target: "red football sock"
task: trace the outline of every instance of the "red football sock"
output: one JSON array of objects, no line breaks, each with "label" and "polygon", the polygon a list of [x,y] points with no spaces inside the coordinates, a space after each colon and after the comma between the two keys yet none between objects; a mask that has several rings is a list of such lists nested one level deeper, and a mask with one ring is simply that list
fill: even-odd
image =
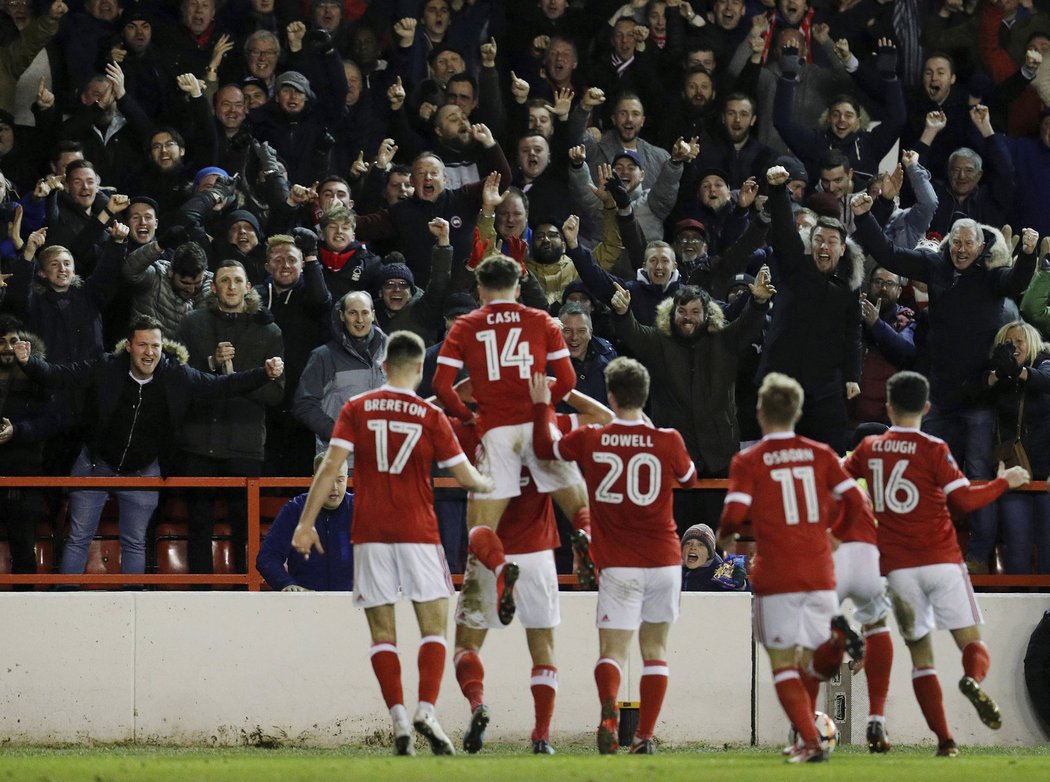
[{"label": "red football sock", "polygon": [[639,723],[635,735],[638,739],[647,740],[652,738],[668,685],[669,668],[667,662],[662,660],[644,660],[640,683],[640,698]]},{"label": "red football sock", "polygon": [[388,709],[403,704],[404,700],[402,691],[400,663],[396,645],[378,642],[371,647],[370,656],[372,666],[380,686],[383,697]]},{"label": "red football sock", "polygon": [[458,649],[454,656],[454,665],[456,676],[462,692],[468,701],[472,712],[484,702],[484,669],[481,659],[476,651],[468,649]]},{"label": "red football sock", "polygon": [[943,695],[935,669],[931,668],[913,669],[912,676],[912,682],[915,695],[929,727],[935,733],[940,743],[953,738],[948,728],[943,706]]},{"label": "red football sock", "polygon": [[577,510],[572,519],[572,525],[575,530],[582,529],[590,535],[591,520],[588,506],[584,506]]},{"label": "red football sock", "polygon": [[418,701],[427,703],[435,704],[439,693],[445,663],[447,644],[446,638],[440,636],[426,636],[421,639],[418,654],[419,687],[418,692]]},{"label": "red football sock", "polygon": [[502,543],[494,530],[485,526],[477,526],[470,530],[469,537],[469,552],[473,554],[481,564],[494,572],[505,562],[505,555]]},{"label": "red football sock", "polygon": [[533,666],[531,673],[531,691],[534,703],[535,724],[531,739],[533,741],[541,740],[549,741],[550,722],[553,714],[558,684],[557,669],[552,666]]},{"label": "red football sock", "polygon": [[971,677],[979,683],[983,681],[987,675],[990,665],[990,658],[987,648],[983,642],[978,640],[971,642],[964,647],[962,654],[963,667],[965,675]]},{"label": "red football sock", "polygon": [[881,716],[885,715],[885,704],[889,688],[893,654],[892,638],[888,627],[877,627],[865,633],[865,652],[864,661],[869,700],[869,717]]},{"label": "red football sock", "polygon": [[809,694],[803,684],[801,671],[796,667],[785,667],[773,671],[773,679],[780,702],[791,723],[806,742],[816,742],[818,738]]},{"label": "red football sock", "polygon": [[615,702],[618,694],[622,670],[619,663],[611,658],[603,657],[597,661],[594,674],[600,702],[604,704],[608,702]]},{"label": "red football sock", "polygon": [[819,646],[814,652],[811,667],[818,679],[825,681],[837,674],[843,661],[844,647],[841,631],[833,630],[830,638]]},{"label": "red football sock", "polygon": [[812,711],[816,711],[819,696],[820,686],[822,680],[808,671],[800,670],[800,675],[803,685],[806,690],[810,700]]}]

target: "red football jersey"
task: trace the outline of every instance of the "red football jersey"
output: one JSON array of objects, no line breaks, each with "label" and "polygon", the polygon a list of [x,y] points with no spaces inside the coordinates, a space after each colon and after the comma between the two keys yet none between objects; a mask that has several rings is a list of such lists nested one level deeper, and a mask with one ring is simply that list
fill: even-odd
[{"label": "red football jersey", "polygon": [[952,491],[969,485],[969,481],[958,467],[946,443],[918,430],[893,427],[881,435],[865,438],[845,462],[845,467],[852,476],[865,478],[878,523],[877,535],[882,572],[939,563],[962,563],[963,559],[947,503],[947,497]]},{"label": "red football jersey", "polygon": [[474,398],[477,402],[478,424],[483,432],[499,426],[527,423],[533,421],[533,410],[529,390],[529,381],[533,373],[543,372],[548,363],[568,359],[569,354],[560,328],[555,320],[544,311],[508,301],[501,301],[489,304],[473,312],[457,318],[443,343],[437,361],[458,370],[465,366],[471,380]]},{"label": "red football jersey", "polygon": [[588,486],[592,527],[591,554],[597,567],[658,567],[682,564],[682,555],[673,512],[673,487],[691,483],[696,470],[677,430],[655,428],[643,422],[617,420],[605,426],[591,426],[569,432],[554,444],[556,458],[577,462]]},{"label": "red football jersey", "polygon": [[354,544],[378,542],[440,544],[431,479],[431,464],[446,468],[467,460],[443,411],[410,391],[385,385],[379,389],[352,397],[342,407],[330,443],[354,451],[354,504],[351,539]]},{"label": "red football jersey", "polygon": [[[521,494],[511,499],[498,524],[497,533],[507,555],[518,554],[557,549],[561,543],[550,495],[539,492],[527,469],[523,469],[521,475]],[[476,426],[463,426],[458,420],[453,420],[453,428],[466,454],[475,454],[480,444]],[[575,415],[561,414],[556,416],[558,429],[564,434],[577,427]]]},{"label": "red football jersey", "polygon": [[834,451],[824,444],[790,433],[768,435],[755,445],[735,455],[731,463],[722,532],[734,532],[744,518],[750,519],[756,544],[752,581],[755,594],[762,595],[835,589],[835,577],[827,531],[838,512],[837,501],[846,491],[858,489],[854,480],[847,475]]}]

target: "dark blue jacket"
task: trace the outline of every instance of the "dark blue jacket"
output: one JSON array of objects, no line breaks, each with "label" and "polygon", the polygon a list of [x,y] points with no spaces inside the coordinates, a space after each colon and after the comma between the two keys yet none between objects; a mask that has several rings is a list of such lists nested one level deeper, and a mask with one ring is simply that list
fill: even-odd
[{"label": "dark blue jacket", "polygon": [[1019,254],[1015,264],[1002,234],[989,226],[983,226],[985,249],[981,256],[961,272],[957,272],[951,260],[947,238],[943,241],[940,250],[908,250],[895,247],[888,241],[870,212],[857,217],[854,237],[877,263],[890,271],[928,284],[930,305],[927,311],[929,325],[926,348],[930,363],[931,400],[942,406],[957,407],[968,403],[968,390],[984,370],[997,330],[1012,319],[1012,312],[1006,308],[1007,297],[1020,297],[1033,276],[1036,256]]},{"label": "dark blue jacket", "polygon": [[[610,342],[604,338],[592,335],[585,357],[581,360],[571,359],[576,375],[576,383],[575,390],[588,396],[604,404],[606,403],[607,390],[604,374],[605,367],[618,355]],[[563,402],[559,402],[557,406],[558,412],[572,413],[574,409]]]},{"label": "dark blue jacket", "polygon": [[614,282],[628,290],[631,296],[630,309],[636,320],[642,325],[651,326],[655,323],[657,307],[661,301],[674,295],[682,283],[676,271],[666,287],[662,287],[649,281],[644,269],[639,269],[637,279],[628,281],[611,274],[603,269],[595,260],[592,254],[581,246],[566,250],[566,254],[572,261],[583,283],[594,298],[608,306],[615,291]]},{"label": "dark blue jacket", "polygon": [[307,492],[292,498],[279,512],[262,544],[256,560],[256,567],[271,588],[277,592],[292,584],[316,591],[351,591],[353,586],[353,558],[350,534],[353,506],[353,494],[348,492],[339,507],[334,510],[321,509],[314,524],[325,554],[319,554],[314,550],[308,560],[292,549],[291,543],[294,532],[305,507]]}]

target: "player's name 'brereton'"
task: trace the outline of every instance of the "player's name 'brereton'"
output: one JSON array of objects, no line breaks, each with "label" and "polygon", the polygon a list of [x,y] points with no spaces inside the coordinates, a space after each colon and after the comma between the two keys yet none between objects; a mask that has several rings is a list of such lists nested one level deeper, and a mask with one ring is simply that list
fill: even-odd
[{"label": "player's name 'brereton'", "polygon": [[814,454],[812,449],[804,448],[791,448],[768,452],[763,455],[763,462],[767,465],[778,464],[792,462],[810,462],[814,461]]},{"label": "player's name 'brereton'", "polygon": [[391,412],[404,413],[422,418],[426,415],[426,406],[417,402],[397,399],[378,398],[365,400],[364,406],[366,412]]}]

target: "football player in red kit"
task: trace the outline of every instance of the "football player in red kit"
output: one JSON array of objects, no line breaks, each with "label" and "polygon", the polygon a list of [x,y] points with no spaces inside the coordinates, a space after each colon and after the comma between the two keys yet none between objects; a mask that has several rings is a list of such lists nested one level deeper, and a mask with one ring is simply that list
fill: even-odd
[{"label": "football player in red kit", "polygon": [[847,459],[844,466],[851,475],[865,478],[879,524],[877,534],[882,572],[887,576],[900,629],[913,660],[912,686],[928,724],[939,740],[937,756],[954,756],[959,753],[945,718],[942,693],[935,668],[930,634],[933,629],[949,629],[962,653],[964,675],[958,684],[961,692],[971,701],[983,723],[994,730],[1001,726],[1001,712],[981,686],[990,665],[989,653],[981,639],[979,625],[983,622],[958,545],[951,513],[964,514],[992,502],[1010,488],[1018,488],[1031,478],[1021,466],[1007,469],[1000,463],[996,480],[974,487],[956,465],[946,443],[920,431],[923,416],[929,409],[929,383],[921,374],[901,371],[887,381],[887,409],[893,426],[884,434],[866,438]]},{"label": "football player in red kit", "polygon": [[622,357],[613,360],[604,370],[609,404],[617,417],[611,424],[574,430],[555,442],[552,433],[553,419],[545,377],[534,375],[532,386],[535,407],[534,446],[539,457],[575,461],[583,472],[589,494],[592,522],[591,555],[600,573],[596,623],[599,630],[600,656],[594,671],[602,711],[596,740],[600,753],[611,754],[618,749],[618,712],[616,700],[631,638],[637,630],[643,663],[640,690],[639,724],[630,749],[632,753],[653,754],[653,734],[669,680],[666,647],[669,628],[678,617],[681,583],[681,551],[672,510],[672,490],[676,485],[689,486],[696,471],[678,431],[652,427],[641,412],[649,393],[649,372],[637,361]]},{"label": "football player in red kit", "polygon": [[446,655],[447,601],[453,590],[438,531],[430,473],[433,462],[449,470],[461,486],[482,492],[492,489],[492,479],[479,473],[467,460],[443,411],[415,395],[421,380],[425,347],[418,335],[400,330],[390,335],[384,365],[388,382],[377,390],[354,396],[343,405],[323,462],[315,474],[303,512],[293,536],[292,546],[307,559],[312,549],[324,553],[313,524],[334,478],[351,451],[355,453],[355,502],[351,538],[354,548],[354,604],[364,609],[372,636],[371,661],[392,720],[396,755],[414,754],[413,739],[402,692],[394,608],[400,594],[413,602],[422,637],[418,653],[419,701],[413,720],[414,728],[429,741],[434,754],[454,754],[453,746],[436,719],[434,705],[438,696]]},{"label": "football player in red kit", "polygon": [[[553,398],[561,399],[575,386],[575,372],[559,325],[548,313],[518,303],[521,268],[517,262],[502,255],[484,259],[475,271],[482,308],[457,318],[443,343],[433,381],[434,392],[451,416],[477,424],[484,450],[478,468],[494,477],[495,489],[486,493],[474,492],[468,499],[469,550],[482,564],[496,574],[500,596],[500,620],[506,625],[514,617],[513,586],[520,568],[507,560],[495,529],[511,498],[519,496],[522,467],[527,468],[538,491],[550,494],[577,529],[589,527],[585,492],[579,472],[574,465],[537,459],[532,448],[532,405],[528,386],[533,373],[548,368],[554,379]],[[477,405],[476,416],[461,400],[452,386],[458,372],[466,368]]]},{"label": "football player in red kit", "polygon": [[[506,553],[520,568],[520,576],[515,588],[516,616],[524,628],[532,662],[530,688],[533,699],[535,720],[531,739],[533,754],[554,754],[549,734],[558,684],[558,675],[554,655],[554,629],[560,622],[558,581],[553,552],[559,545],[559,534],[550,496],[538,492],[527,470],[521,470],[521,495],[511,500],[500,521],[497,532]],[[472,754],[481,750],[490,716],[484,701],[484,669],[479,652],[489,630],[504,627],[498,617],[496,579],[471,556],[466,569],[473,574],[460,592],[455,616],[456,628],[454,663],[457,680],[471,707],[471,720],[463,740],[464,749]],[[557,424],[561,432],[592,424],[606,424],[614,420],[612,411],[588,396],[573,391],[563,400],[579,412],[570,415],[558,414]],[[466,453],[475,453],[478,444],[477,428],[473,426],[456,426],[456,432]],[[471,383],[468,379],[456,387],[462,397]]]},{"label": "football player in red kit", "polygon": [[[734,456],[730,468],[729,486],[719,530],[719,545],[730,550],[744,521],[750,519],[757,547],[752,576],[756,636],[769,655],[778,698],[804,744],[788,758],[791,763],[826,761],[813,719],[815,708],[813,696],[820,683],[838,672],[845,650],[856,660],[863,656],[863,641],[839,615],[828,529],[833,519],[839,520],[832,532],[839,540],[847,537],[855,516],[864,515],[866,501],[855,481],[844,472],[834,451],[825,445],[794,434],[794,426],[801,413],[804,392],[797,381],[780,373],[767,374],[759,391],[756,414],[764,435],[760,442]],[[835,507],[840,500],[850,505],[843,514]]]}]

